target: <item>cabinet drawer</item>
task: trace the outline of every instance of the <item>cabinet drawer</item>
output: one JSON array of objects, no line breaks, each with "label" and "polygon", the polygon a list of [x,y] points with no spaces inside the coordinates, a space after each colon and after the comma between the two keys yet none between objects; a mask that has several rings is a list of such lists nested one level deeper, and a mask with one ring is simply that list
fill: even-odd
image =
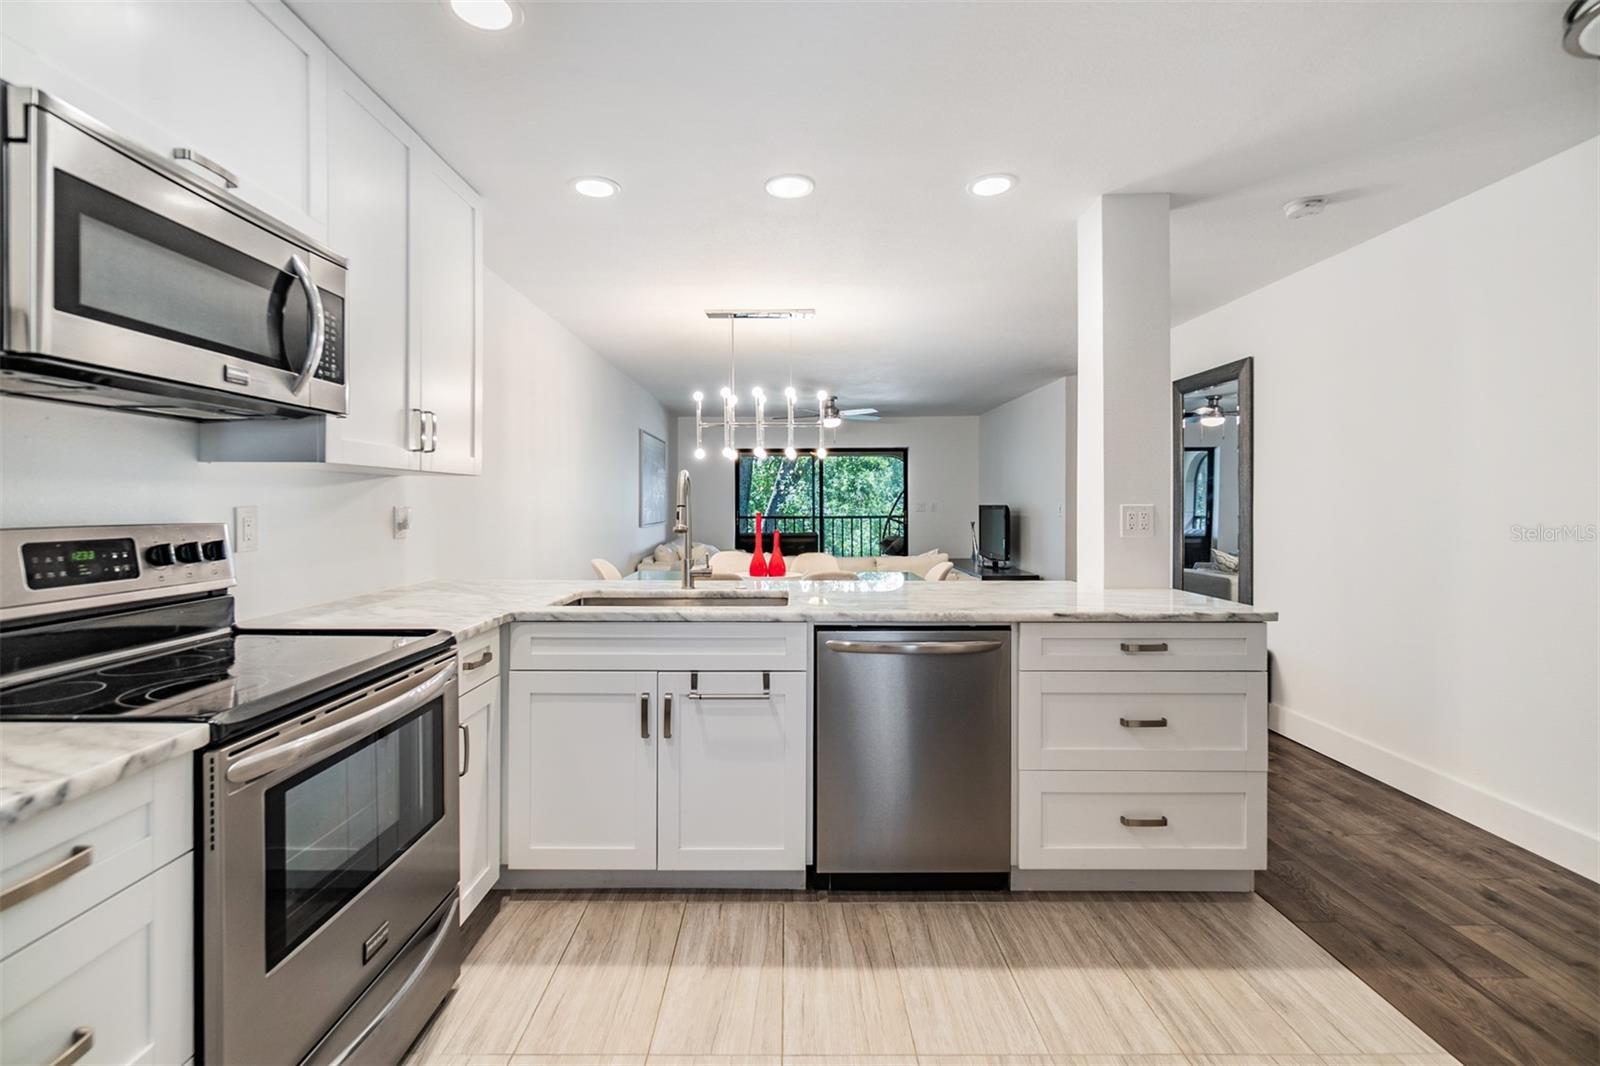
[{"label": "cabinet drawer", "polygon": [[1021,626],[1019,661],[1021,670],[1172,671],[1264,671],[1266,667],[1265,623],[1184,622],[1180,623],[1030,623]]},{"label": "cabinet drawer", "polygon": [[1184,770],[1237,771],[1266,769],[1266,674],[1261,672],[1085,672],[1021,672],[1018,714],[1018,766],[1024,770]]},{"label": "cabinet drawer", "polygon": [[479,685],[500,675],[503,656],[500,639],[500,628],[460,642],[458,648],[459,690],[464,695]]},{"label": "cabinet drawer", "polygon": [[[1018,858],[1021,869],[1063,869],[1142,870],[1155,869],[1242,870],[1266,867],[1266,773],[1058,771],[1023,771],[1019,776]],[[1165,825],[1128,825],[1125,821],[1160,822]]]},{"label": "cabinet drawer", "polygon": [[86,849],[87,863],[37,893],[0,911],[0,958],[6,958],[192,848],[193,756],[184,755],[109,787],[5,829],[0,885],[10,890],[72,858],[75,849]]},{"label": "cabinet drawer", "polygon": [[510,666],[511,670],[648,670],[715,671],[748,670],[794,671],[807,669],[806,625],[789,623],[746,623],[653,622],[641,623],[522,623],[512,627]]},{"label": "cabinet drawer", "polygon": [[51,1063],[88,1029],[93,1045],[82,1059],[86,1063],[181,1063],[193,1054],[193,857],[185,855],[110,897],[40,940],[0,962],[0,1063]]}]

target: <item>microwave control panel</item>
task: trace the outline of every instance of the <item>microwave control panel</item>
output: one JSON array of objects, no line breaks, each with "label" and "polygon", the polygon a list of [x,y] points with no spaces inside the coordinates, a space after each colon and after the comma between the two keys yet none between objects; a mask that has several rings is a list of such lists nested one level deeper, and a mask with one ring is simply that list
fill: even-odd
[{"label": "microwave control panel", "polygon": [[345,380],[344,347],[342,334],[343,301],[338,297],[323,290],[322,297],[324,305],[324,342],[322,355],[314,375],[316,379],[342,384]]}]

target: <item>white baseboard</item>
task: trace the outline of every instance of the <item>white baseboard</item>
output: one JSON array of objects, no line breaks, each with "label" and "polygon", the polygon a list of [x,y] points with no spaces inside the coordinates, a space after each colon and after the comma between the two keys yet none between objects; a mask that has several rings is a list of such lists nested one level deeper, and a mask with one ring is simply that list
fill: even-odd
[{"label": "white baseboard", "polygon": [[1278,733],[1590,879],[1600,880],[1600,838],[1569,824],[1437,770],[1319,720],[1277,704],[1269,705],[1269,728]]}]

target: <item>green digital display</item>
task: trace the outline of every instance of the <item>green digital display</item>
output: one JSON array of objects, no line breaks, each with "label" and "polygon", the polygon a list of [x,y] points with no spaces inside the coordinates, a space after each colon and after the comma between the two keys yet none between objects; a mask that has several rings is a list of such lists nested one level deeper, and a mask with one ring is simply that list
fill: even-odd
[{"label": "green digital display", "polygon": [[70,560],[74,562],[85,562],[94,561],[97,556],[97,551],[90,549],[81,549],[70,552]]}]

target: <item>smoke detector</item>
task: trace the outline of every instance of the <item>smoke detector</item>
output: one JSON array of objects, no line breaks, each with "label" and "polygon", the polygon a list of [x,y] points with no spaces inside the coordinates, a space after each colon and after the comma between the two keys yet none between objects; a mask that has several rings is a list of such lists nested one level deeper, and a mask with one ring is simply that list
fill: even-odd
[{"label": "smoke detector", "polygon": [[1293,220],[1314,216],[1322,213],[1328,202],[1327,196],[1314,196],[1301,198],[1289,201],[1282,205],[1282,210],[1286,219]]}]

